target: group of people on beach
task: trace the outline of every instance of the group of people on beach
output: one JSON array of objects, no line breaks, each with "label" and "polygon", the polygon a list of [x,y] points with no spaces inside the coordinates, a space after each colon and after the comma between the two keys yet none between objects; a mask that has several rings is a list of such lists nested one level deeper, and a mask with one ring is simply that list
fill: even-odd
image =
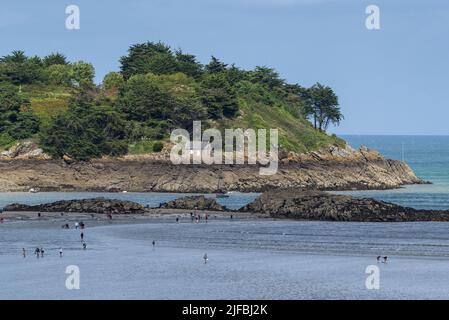
[{"label": "group of people on beach", "polygon": [[[81,222],[75,222],[74,226],[76,230],[79,229],[84,229],[85,227],[85,225],[83,221],[79,221]],[[62,225],[62,229],[70,229],[70,227],[68,223],[66,223]]]},{"label": "group of people on beach", "polygon": [[[45,252],[43,248],[36,247],[34,251],[35,256],[38,258],[43,258]],[[79,221],[81,222],[75,222],[74,227],[75,229],[79,229],[84,230],[85,226],[84,221]],[[82,245],[83,250],[87,250],[87,245],[85,241],[84,240],[84,232],[83,230],[80,234],[80,238]],[[27,254],[26,249],[22,247],[22,254],[23,258],[26,258]],[[62,225],[62,229],[70,229],[70,227],[68,223],[66,223]],[[59,255],[62,259],[63,255],[63,251],[62,246],[59,250]],[[39,217],[42,216],[38,212]]]},{"label": "group of people on beach", "polygon": [[[200,214],[195,214],[192,212],[190,212],[190,217],[192,224],[195,220],[196,223],[202,222],[201,221],[203,218]],[[205,214],[204,217],[204,219],[206,222],[207,223],[209,218],[208,214]],[[177,223],[179,220],[179,218],[177,218],[176,221]]]},{"label": "group of people on beach", "polygon": [[388,258],[387,256],[381,257],[383,256],[377,256],[377,263],[380,263],[382,258],[383,258],[382,264],[383,263],[387,263]]},{"label": "group of people on beach", "polygon": [[[42,246],[41,248],[37,247],[35,247],[37,248],[34,251],[34,255],[38,258],[44,258],[44,255],[45,251]],[[27,252],[25,248],[22,248],[22,254],[23,258],[26,258],[27,254]],[[63,253],[63,249],[61,248],[60,247],[59,252],[60,257],[62,257]]]}]

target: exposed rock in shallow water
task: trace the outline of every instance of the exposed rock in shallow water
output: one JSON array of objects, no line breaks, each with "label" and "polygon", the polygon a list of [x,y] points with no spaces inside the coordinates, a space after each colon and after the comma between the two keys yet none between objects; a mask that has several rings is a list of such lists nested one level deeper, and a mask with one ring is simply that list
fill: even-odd
[{"label": "exposed rock in shallow water", "polygon": [[160,205],[160,208],[169,209],[176,209],[197,210],[223,211],[226,208],[217,203],[215,199],[207,198],[203,196],[189,196],[183,198],[177,199]]},{"label": "exposed rock in shallow water", "polygon": [[106,199],[101,197],[100,198],[77,200],[65,200],[52,203],[32,206],[20,204],[12,204],[4,208],[5,211],[14,211],[21,212],[19,211],[63,212],[93,213],[106,214],[137,214],[145,212],[145,208],[140,204],[129,201],[116,200]]},{"label": "exposed rock in shallow water", "polygon": [[242,211],[268,214],[272,217],[305,220],[355,221],[366,222],[394,222],[417,221],[449,221],[449,211],[418,210],[372,199],[363,199],[342,195],[337,195],[319,191],[313,191],[293,189],[287,190],[280,190],[265,192],[252,203],[239,210]]}]

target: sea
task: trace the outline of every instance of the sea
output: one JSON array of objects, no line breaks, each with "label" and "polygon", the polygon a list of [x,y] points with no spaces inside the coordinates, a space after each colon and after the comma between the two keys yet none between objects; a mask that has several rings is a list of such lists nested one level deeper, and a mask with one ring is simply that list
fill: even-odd
[{"label": "sea", "polygon": [[352,147],[357,148],[363,145],[369,148],[377,150],[387,158],[402,160],[408,163],[419,178],[430,182],[433,184],[405,186],[395,190],[373,191],[359,191],[343,192],[345,193],[360,197],[371,197],[405,206],[421,209],[449,209],[449,136],[411,136],[351,135],[346,136],[342,136]]}]

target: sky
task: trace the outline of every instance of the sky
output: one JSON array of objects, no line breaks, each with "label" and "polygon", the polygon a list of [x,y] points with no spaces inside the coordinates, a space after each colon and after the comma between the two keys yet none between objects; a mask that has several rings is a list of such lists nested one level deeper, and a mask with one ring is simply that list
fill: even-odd
[{"label": "sky", "polygon": [[[246,69],[261,65],[275,68],[287,82],[310,86],[317,82],[331,86],[337,93],[345,119],[340,126],[329,131],[339,134],[404,134],[449,135],[449,2],[445,0],[369,0],[129,0],[125,1],[111,0],[42,0],[38,1],[2,0],[0,14],[0,56],[6,55],[13,50],[23,50],[29,55],[45,55],[52,52],[63,52],[71,61],[84,60],[92,63],[96,70],[96,81],[100,82],[106,72],[119,70],[119,57],[126,54],[129,45],[149,41],[162,41],[173,47],[195,55],[201,63],[207,63],[212,55]],[[380,10],[380,30],[368,30],[364,24],[368,14],[364,11],[368,5],[377,5]],[[68,30],[65,23],[67,16],[65,10],[68,5],[77,5],[80,9],[80,30]]]}]

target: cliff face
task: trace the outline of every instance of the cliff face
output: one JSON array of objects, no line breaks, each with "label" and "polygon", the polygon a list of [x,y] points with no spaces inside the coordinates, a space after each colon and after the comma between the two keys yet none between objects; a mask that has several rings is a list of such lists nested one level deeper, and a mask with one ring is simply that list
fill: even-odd
[{"label": "cliff face", "polygon": [[281,156],[278,172],[271,176],[263,176],[259,174],[259,167],[252,165],[174,165],[167,161],[144,157],[134,157],[94,160],[90,162],[68,164],[60,160],[8,160],[0,161],[0,191],[27,191],[31,188],[36,188],[42,191],[123,191],[186,192],[263,191],[275,188],[306,188],[326,190],[361,189],[380,189],[395,188],[405,184],[413,184],[422,183],[407,164],[399,161],[384,159],[377,152],[364,149],[359,150],[331,148],[326,150],[303,155],[286,154]]}]

